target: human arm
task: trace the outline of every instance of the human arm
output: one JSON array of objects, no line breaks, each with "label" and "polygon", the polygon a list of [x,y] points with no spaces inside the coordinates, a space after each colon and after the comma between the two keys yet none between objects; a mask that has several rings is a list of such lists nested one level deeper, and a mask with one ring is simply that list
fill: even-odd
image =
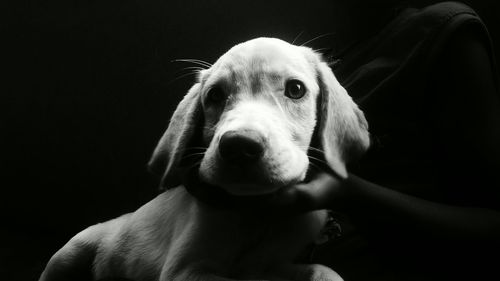
[{"label": "human arm", "polygon": [[[358,207],[362,206],[368,223],[374,219],[377,224],[382,216],[391,225],[397,224],[397,228],[406,228],[412,235],[439,241],[439,246],[455,240],[463,242],[482,241],[488,240],[497,245],[500,234],[500,214],[494,207],[498,207],[500,200],[500,182],[496,173],[500,167],[500,100],[496,83],[495,70],[491,64],[492,59],[484,42],[472,27],[465,27],[454,33],[443,50],[441,56],[432,67],[429,82],[427,97],[430,103],[436,104],[436,110],[432,114],[433,119],[426,125],[432,128],[435,149],[428,153],[440,153],[435,165],[439,167],[439,180],[434,183],[436,192],[458,193],[462,197],[459,204],[454,205],[447,202],[430,201],[392,190],[352,177],[347,191]],[[424,182],[429,175],[423,174]],[[362,209],[358,208],[351,211],[356,212]],[[383,214],[384,210],[391,213]],[[370,213],[370,204],[373,208]]]},{"label": "human arm", "polygon": [[[447,260],[460,259],[465,262],[482,261],[487,257],[498,253],[500,236],[500,182],[497,174],[500,167],[500,104],[494,69],[490,63],[492,59],[484,42],[474,30],[460,30],[449,41],[439,59],[429,70],[430,78],[425,95],[427,104],[435,106],[436,110],[429,114],[433,119],[426,123],[433,139],[433,149],[427,157],[435,157],[433,173],[422,173],[419,181],[427,184],[426,188],[439,196],[418,196],[407,193],[403,183],[393,183],[371,182],[351,174],[347,181],[324,175],[312,181],[310,190],[306,185],[300,185],[298,195],[310,206],[340,210],[347,214],[368,239],[385,251],[392,250],[401,252],[406,251],[405,255],[393,255],[406,258],[416,252],[432,254],[426,260],[438,260],[443,257]],[[422,108],[422,114],[427,114],[430,108]],[[323,193],[328,199],[320,198]],[[426,167],[422,171],[432,171]],[[312,200],[318,197],[322,200]]]}]

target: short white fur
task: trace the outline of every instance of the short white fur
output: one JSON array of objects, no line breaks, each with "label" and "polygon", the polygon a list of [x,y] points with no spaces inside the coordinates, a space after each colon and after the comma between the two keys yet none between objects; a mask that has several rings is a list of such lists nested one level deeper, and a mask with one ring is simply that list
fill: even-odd
[{"label": "short white fur", "polygon": [[[208,147],[201,163],[199,172],[202,179],[214,184],[220,184],[230,192],[237,195],[268,193],[284,186],[302,181],[309,165],[307,154],[315,126],[317,126],[326,160],[341,177],[347,176],[345,165],[352,155],[362,153],[369,145],[367,125],[363,115],[335,78],[333,74],[321,57],[310,49],[292,45],[278,39],[258,38],[236,46],[223,55],[210,69],[205,70],[177,108],[165,133],[160,140],[151,160],[152,168],[163,173],[162,185],[168,189],[134,212],[109,221],[92,226],[79,233],[52,257],[39,280],[65,280],[89,271],[95,279],[110,277],[123,277],[135,280],[217,281],[242,280],[286,280],[331,281],[342,280],[338,274],[324,266],[291,263],[304,248],[317,239],[326,220],[326,212],[322,210],[307,213],[297,216],[264,218],[216,208],[201,203],[190,195],[180,183],[179,164],[186,151],[188,142],[197,130],[203,130],[203,141]],[[227,178],[217,155],[218,139],[228,130],[256,130],[263,135],[266,151],[260,166],[261,181],[269,184],[260,186],[257,182],[233,183]],[[224,86],[230,96],[224,108],[216,109],[206,103],[204,98],[209,88],[215,84]],[[301,102],[290,100],[283,95],[284,83],[290,78],[302,80],[308,91]],[[317,112],[317,101],[321,101],[321,112]]]}]

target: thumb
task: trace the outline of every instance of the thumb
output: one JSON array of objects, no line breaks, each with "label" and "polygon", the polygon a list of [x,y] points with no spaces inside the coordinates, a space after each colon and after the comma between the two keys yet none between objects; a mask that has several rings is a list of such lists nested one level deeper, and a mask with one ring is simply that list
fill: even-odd
[{"label": "thumb", "polygon": [[327,173],[319,173],[311,182],[304,184],[300,184],[296,186],[296,191],[297,195],[310,210],[324,209],[329,208],[333,205],[333,201],[336,201],[338,196],[340,195],[340,186],[341,180],[336,177],[331,175]]}]

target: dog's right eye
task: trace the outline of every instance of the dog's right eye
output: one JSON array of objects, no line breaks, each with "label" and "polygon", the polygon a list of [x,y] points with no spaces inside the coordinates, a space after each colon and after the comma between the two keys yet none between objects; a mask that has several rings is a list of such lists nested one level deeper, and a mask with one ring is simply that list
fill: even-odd
[{"label": "dog's right eye", "polygon": [[217,86],[212,88],[208,91],[207,96],[208,100],[215,103],[219,103],[225,100],[226,99],[226,95],[222,88],[219,86]]},{"label": "dog's right eye", "polygon": [[293,99],[298,99],[302,98],[305,94],[306,93],[306,89],[304,85],[301,81],[294,79],[287,81],[286,85],[285,86],[285,95],[290,98]]}]

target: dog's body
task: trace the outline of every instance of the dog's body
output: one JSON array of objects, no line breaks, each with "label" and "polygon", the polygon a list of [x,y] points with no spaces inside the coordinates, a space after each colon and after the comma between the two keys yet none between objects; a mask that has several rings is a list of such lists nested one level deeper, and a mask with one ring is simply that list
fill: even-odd
[{"label": "dog's body", "polygon": [[[154,152],[151,164],[152,168],[164,172],[162,186],[171,188],[133,213],[86,229],[77,235],[53,256],[40,280],[63,280],[82,271],[91,271],[93,278],[122,277],[138,280],[263,280],[342,280],[334,271],[319,265],[297,265],[292,263],[306,247],[318,238],[327,218],[326,211],[314,211],[295,216],[257,215],[248,210],[244,212],[218,208],[198,201],[186,191],[180,178],[183,161],[190,156],[188,152],[194,138],[198,138],[195,143],[205,148],[197,165],[197,175],[203,182],[223,188],[226,192],[238,196],[269,194],[305,180],[309,165],[308,150],[316,127],[320,135],[321,151],[330,167],[341,177],[346,177],[345,164],[347,157],[365,150],[368,145],[367,125],[363,115],[338,83],[326,64],[310,48],[294,46],[277,39],[258,38],[236,46],[226,53],[211,68],[201,71],[198,82],[194,85],[176,110],[168,128]],[[321,103],[321,120],[317,120],[318,99]]]},{"label": "dog's body", "polygon": [[[324,223],[325,215],[323,211],[309,213],[285,220],[274,218],[257,218],[229,211],[219,210],[199,203],[181,187],[165,192],[136,211],[107,222],[90,227],[77,235],[59,252],[55,255],[46,272],[47,280],[51,275],[51,267],[57,270],[57,263],[64,263],[64,259],[81,258],[68,253],[87,255],[86,251],[92,251],[94,278],[98,279],[111,276],[124,277],[136,280],[226,280],[217,276],[227,276],[244,280],[256,278],[262,279],[281,278],[285,281],[288,274],[301,274],[283,265],[297,256],[307,245],[315,240]],[[333,273],[325,268],[313,274]]]}]

